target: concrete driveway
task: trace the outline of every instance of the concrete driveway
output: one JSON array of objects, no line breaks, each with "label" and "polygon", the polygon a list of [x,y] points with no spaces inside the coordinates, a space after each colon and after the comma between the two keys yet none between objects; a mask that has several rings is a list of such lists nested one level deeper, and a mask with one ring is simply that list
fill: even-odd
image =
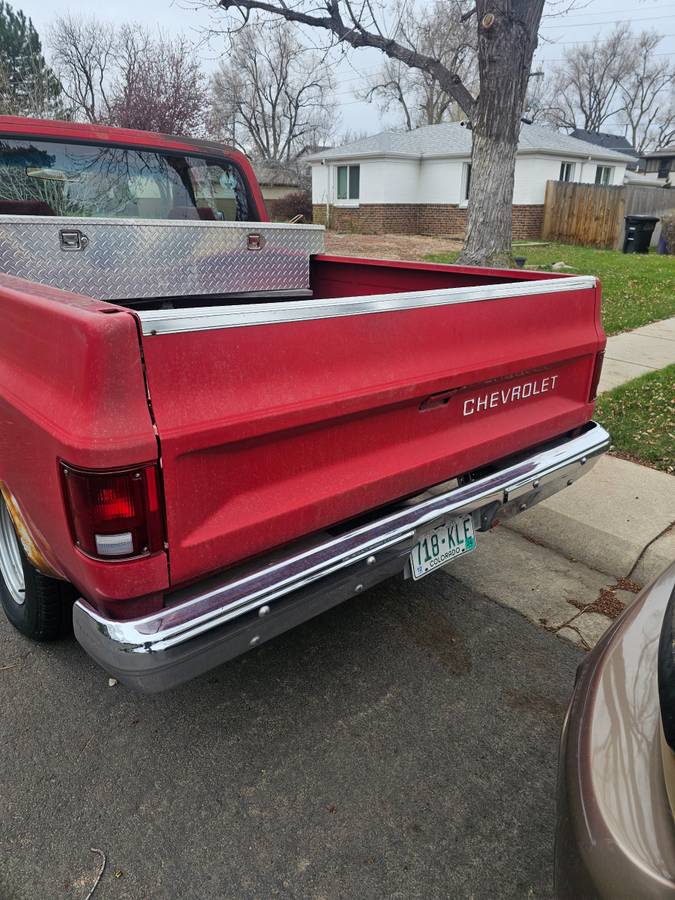
[{"label": "concrete driveway", "polygon": [[108,862],[94,898],[359,898],[514,898],[550,897],[556,760],[559,731],[580,651],[440,572],[417,584],[393,580],[175,692],[148,698],[108,685],[107,678],[72,642],[36,647],[21,639],[4,620],[0,626],[0,702],[2,706],[0,784],[0,896],[3,900],[87,897],[101,861],[89,848],[101,848]]}]

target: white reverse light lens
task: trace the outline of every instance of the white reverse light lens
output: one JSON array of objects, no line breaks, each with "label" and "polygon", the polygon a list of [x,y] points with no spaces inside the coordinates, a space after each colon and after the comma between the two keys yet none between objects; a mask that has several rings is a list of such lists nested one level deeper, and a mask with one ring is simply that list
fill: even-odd
[{"label": "white reverse light lens", "polygon": [[109,535],[103,535],[95,534],[95,541],[97,553],[101,556],[111,557],[118,556],[128,556],[134,552],[132,532],[124,532],[124,533]]}]

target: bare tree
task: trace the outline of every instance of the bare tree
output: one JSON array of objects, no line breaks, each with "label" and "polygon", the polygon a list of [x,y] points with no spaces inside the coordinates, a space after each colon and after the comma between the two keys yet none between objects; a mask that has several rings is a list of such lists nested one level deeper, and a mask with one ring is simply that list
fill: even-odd
[{"label": "bare tree", "polygon": [[632,32],[628,24],[621,24],[605,40],[598,35],[588,44],[568,49],[562,62],[549,79],[537,85],[530,102],[533,116],[546,120],[557,127],[586,129],[592,132],[615,127],[625,131],[633,146],[640,152],[664,145],[675,136],[675,104],[673,100],[675,68],[669,59],[659,59],[656,52],[662,37],[654,31]]},{"label": "bare tree", "polygon": [[632,64],[633,44],[630,26],[625,23],[617,26],[611,34],[604,40],[598,35],[589,43],[565,49],[563,62],[555,69],[550,86],[551,99],[548,115],[551,123],[563,128],[580,128],[590,131],[599,131],[607,121],[615,117],[621,105],[620,83],[629,75]]},{"label": "bare tree", "polygon": [[163,36],[154,39],[147,31],[127,25],[120,30],[117,40],[117,76],[112,88],[109,104],[109,122],[115,126],[143,129],[167,133],[193,133],[202,131],[208,102],[206,80],[199,63],[185,38],[181,37],[171,40]]},{"label": "bare tree", "polygon": [[659,120],[654,130],[653,149],[661,149],[675,142],[675,90],[671,87],[670,95],[667,104],[664,104]]},{"label": "bare tree", "polygon": [[[454,72],[473,90],[477,81],[476,30],[468,15],[472,4],[466,0],[435,0],[432,6],[419,9],[411,6],[404,0],[399,0],[399,30],[406,44],[416,47],[427,56],[440,60],[446,68]],[[395,59],[386,58],[379,72],[369,79],[369,84],[356,95],[368,101],[375,100],[382,112],[395,111],[402,115],[403,123],[407,130],[424,125],[431,125],[458,118],[459,106],[430,73],[409,66]]]},{"label": "bare tree", "polygon": [[621,106],[618,113],[619,120],[627,125],[628,137],[635,149],[640,152],[665,146],[675,135],[675,105],[672,100],[675,89],[675,66],[667,59],[660,59],[655,56],[656,50],[662,39],[655,31],[645,31],[633,38],[632,65],[619,83]]},{"label": "bare tree", "polygon": [[49,40],[55,68],[61,79],[64,94],[71,103],[77,114],[90,122],[108,121],[110,111],[110,74],[115,62],[116,44],[116,32],[112,25],[93,18],[88,19],[67,14],[56,19],[50,31]]},{"label": "bare tree", "polygon": [[392,59],[428,74],[453,99],[469,118],[473,135],[472,168],[466,236],[462,262],[478,264],[509,259],[511,251],[511,209],[513,194],[515,162],[521,119],[533,54],[536,47],[544,0],[477,0],[468,15],[476,24],[479,79],[479,94],[475,96],[460,75],[437,58],[408,43],[396,16],[387,22],[387,5],[369,0],[299,0],[291,5],[285,0],[204,0],[209,6],[221,8],[228,15],[226,27],[230,34],[238,28],[237,10],[247,22],[253,11],[283,18],[309,28],[322,29],[337,45],[376,48]]},{"label": "bare tree", "polygon": [[292,28],[284,22],[264,32],[252,27],[244,27],[233,36],[232,50],[212,79],[210,128],[213,133],[267,160],[289,160],[310,146],[325,143],[335,124],[335,111],[331,96],[332,82],[330,70],[323,61],[300,44]]},{"label": "bare tree", "polygon": [[201,129],[207,105],[206,81],[193,51],[185,38],[168,39],[160,33],[155,35],[136,25],[126,23],[116,27],[96,19],[67,15],[56,19],[50,34],[50,42],[55,66],[63,83],[65,96],[70,100],[76,116],[90,122],[168,132],[191,132]]}]

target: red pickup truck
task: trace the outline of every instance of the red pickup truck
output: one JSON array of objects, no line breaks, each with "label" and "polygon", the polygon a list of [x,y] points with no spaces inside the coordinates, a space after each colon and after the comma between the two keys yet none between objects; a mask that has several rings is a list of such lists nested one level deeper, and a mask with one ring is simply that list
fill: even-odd
[{"label": "red pickup truck", "polygon": [[591,420],[605,341],[600,319],[600,286],[594,277],[335,257],[323,254],[321,227],[270,223],[251,168],[244,156],[211,142],[95,126],[0,117],[0,594],[9,621],[37,641],[56,637],[72,621],[77,641],[112,675],[142,691],[159,691],[194,677],[393,575],[418,578],[475,547],[480,533],[577,480],[608,447],[608,434]]}]

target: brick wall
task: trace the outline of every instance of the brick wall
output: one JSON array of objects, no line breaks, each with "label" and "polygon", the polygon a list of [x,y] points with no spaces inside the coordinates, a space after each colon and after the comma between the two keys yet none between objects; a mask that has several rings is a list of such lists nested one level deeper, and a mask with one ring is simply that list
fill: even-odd
[{"label": "brick wall", "polygon": [[[388,233],[418,233],[419,204],[363,204],[358,207],[350,207],[330,206],[331,229],[342,232],[371,233],[375,234]],[[313,222],[326,225],[326,205],[313,205]]]},{"label": "brick wall", "polygon": [[522,205],[512,207],[512,222],[513,236],[514,240],[536,240],[541,239],[543,226],[544,209],[544,205]]},{"label": "brick wall", "polygon": [[[389,233],[440,235],[461,238],[465,231],[467,208],[446,204],[362,204],[358,207],[341,207],[331,206],[331,229],[342,232],[370,233],[374,234]],[[544,205],[514,206],[512,210],[513,237],[517,240],[541,238]],[[326,225],[326,205],[313,205],[313,222]]]}]

